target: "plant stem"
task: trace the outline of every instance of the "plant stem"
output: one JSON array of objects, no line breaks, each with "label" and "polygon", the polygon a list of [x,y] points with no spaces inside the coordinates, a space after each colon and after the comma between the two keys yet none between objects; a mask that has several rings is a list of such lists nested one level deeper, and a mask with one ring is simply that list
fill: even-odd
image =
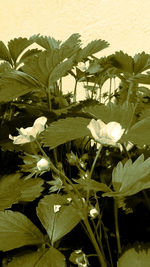
[{"label": "plant stem", "polygon": [[101,145],[98,150],[96,154],[95,158],[92,165],[89,176],[89,179],[91,179],[93,173],[96,163],[101,151],[103,146]]},{"label": "plant stem", "polygon": [[84,223],[86,227],[88,232],[93,245],[97,253],[98,258],[101,265],[99,266],[103,267],[107,267],[107,265],[105,260],[101,252],[96,240],[90,225],[87,218],[84,220]]},{"label": "plant stem", "polygon": [[76,78],[75,81],[75,85],[74,89],[73,102],[76,102],[77,90],[77,84],[78,82]]},{"label": "plant stem", "polygon": [[118,216],[118,203],[117,199],[114,199],[114,210],[115,224],[116,237],[117,241],[118,253],[119,256],[121,253],[121,249],[120,236],[119,231]]},{"label": "plant stem", "polygon": [[51,96],[50,88],[47,89],[48,101],[48,106],[50,112],[52,109]]},{"label": "plant stem", "polygon": [[112,83],[112,78],[110,78],[110,82],[109,93],[109,104],[111,100],[111,95]]},{"label": "plant stem", "polygon": [[132,92],[132,90],[134,87],[134,83],[132,82],[131,81],[129,87],[128,91],[127,100],[126,99],[127,103],[128,104],[129,104],[130,96]]}]

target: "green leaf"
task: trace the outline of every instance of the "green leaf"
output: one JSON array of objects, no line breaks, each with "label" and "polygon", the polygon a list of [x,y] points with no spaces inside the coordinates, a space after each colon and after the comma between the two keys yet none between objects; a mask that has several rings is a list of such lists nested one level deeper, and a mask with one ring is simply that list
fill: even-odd
[{"label": "green leaf", "polygon": [[9,63],[8,62],[4,62],[0,64],[0,75],[6,74],[10,72],[12,69]]},{"label": "green leaf", "polygon": [[66,267],[65,259],[64,255],[55,248],[51,247],[50,249],[39,249],[38,251],[24,254],[24,255],[18,257],[14,257],[12,261],[6,266],[10,267],[14,267],[18,266],[27,267],[34,267],[32,266],[41,267]]},{"label": "green leaf", "polygon": [[[62,196],[54,194],[52,194],[45,197],[40,201],[38,206],[37,209],[37,214],[40,220],[47,231],[48,234],[50,239],[51,243],[52,244],[61,238],[68,233],[79,223],[81,219],[79,215],[77,210],[74,208],[72,204],[67,205],[67,200]],[[54,206],[56,205],[60,205],[60,207],[59,211],[55,212],[54,211]]]},{"label": "green leaf", "polygon": [[117,264],[118,267],[131,267],[135,266],[139,267],[146,266],[145,267],[150,265],[150,249],[147,244],[147,246],[142,244],[143,245],[139,245],[138,243],[138,246],[132,247],[124,252],[119,259],[118,263]]},{"label": "green leaf", "polygon": [[34,79],[25,73],[21,72],[22,71],[12,70],[14,71],[10,71],[10,72],[3,75],[0,81],[0,102],[8,102],[18,97],[26,94],[33,91],[34,90],[41,89],[41,87],[39,83]]},{"label": "green leaf", "polygon": [[49,84],[50,84],[57,81],[57,80],[63,76],[70,70],[71,70],[71,69],[73,65],[73,60],[74,59],[70,58],[69,59],[63,62],[62,62],[55,67],[51,73],[49,77]]},{"label": "green leaf", "polygon": [[40,50],[36,48],[34,49],[30,49],[25,52],[22,56],[19,61],[19,65],[21,62],[25,62],[25,60],[26,60],[30,57],[35,55],[43,51],[41,50]]},{"label": "green leaf", "polygon": [[77,56],[77,60],[78,62],[83,61],[85,60],[83,59],[87,59],[90,56],[104,49],[105,47],[106,49],[109,45],[108,42],[107,42],[104,40],[98,39],[100,40],[95,40],[91,42],[85,47],[81,50],[79,52]]},{"label": "green leaf", "polygon": [[149,145],[150,143],[150,139],[149,135],[150,131],[150,117],[147,117],[138,122],[133,125],[127,133],[122,138],[123,141],[130,141],[130,142],[139,146],[143,146],[144,144]]},{"label": "green leaf", "polygon": [[114,169],[112,175],[112,182],[115,192],[105,193],[102,195],[105,196],[124,197],[133,195],[145,189],[150,188],[150,157],[144,161],[144,156],[143,154],[138,157],[134,162],[133,164],[131,159],[130,159],[126,162],[124,166],[123,165],[120,161]]},{"label": "green leaf", "polygon": [[26,73],[34,78],[45,86],[48,86],[49,75],[56,66],[56,65],[60,63],[59,55],[59,51],[57,50],[51,52],[45,51],[43,51],[32,57],[29,57],[26,61],[24,65],[21,69]]},{"label": "green leaf", "polygon": [[139,53],[134,56],[134,73],[137,74],[142,72],[150,68],[150,56],[149,54],[145,54],[145,52],[141,52],[143,53]]},{"label": "green leaf", "polygon": [[[34,36],[34,40],[37,44],[41,46],[47,50],[51,52],[52,50],[57,49],[61,46],[60,45],[61,41],[57,40],[56,40],[52,37],[46,36],[42,36],[36,35],[38,36]],[[30,39],[32,40],[32,36]]]},{"label": "green leaf", "polygon": [[18,212],[14,212],[9,210],[5,211],[0,211],[0,250],[5,251],[11,250],[12,249],[27,245],[36,245],[41,244],[44,242],[44,238],[42,233],[40,231],[27,217],[22,214]]},{"label": "green leaf", "polygon": [[150,73],[146,72],[149,74],[138,74],[134,76],[133,76],[132,80],[138,83],[145,84],[150,84]]},{"label": "green leaf", "polygon": [[42,184],[43,186],[44,181],[43,180],[39,178],[27,180],[23,179],[24,178],[20,179],[22,175],[21,173],[15,173],[17,174],[4,175],[0,180],[0,211],[3,211],[4,209],[9,208],[13,205],[11,204],[17,203],[20,201],[32,201],[36,198],[40,196],[41,192],[43,189]]},{"label": "green leaf", "polygon": [[107,185],[103,183],[100,183],[94,180],[90,179],[86,178],[88,179],[84,179],[80,178],[81,179],[73,179],[74,181],[80,185],[82,186],[80,187],[87,191],[92,190],[96,192],[100,191],[105,192],[111,191]]},{"label": "green leaf", "polygon": [[8,43],[8,47],[12,58],[14,62],[16,62],[18,57],[19,57],[19,56],[24,50],[26,48],[32,44],[34,42],[31,40],[29,40],[26,38],[19,37],[9,41]]},{"label": "green leaf", "polygon": [[86,107],[82,109],[83,112],[88,114],[92,116],[95,119],[101,119],[103,122],[108,123],[112,121],[113,121],[117,122],[121,124],[123,128],[127,128],[130,123],[130,122],[133,117],[134,111],[134,104],[127,104],[125,101],[122,105],[118,105],[114,103],[112,103],[105,105],[98,104],[86,106]]},{"label": "green leaf", "polygon": [[132,57],[127,54],[126,54],[122,51],[118,51],[120,52],[116,52],[114,55],[113,54],[110,58],[113,66],[119,69],[124,72],[126,72],[132,74],[133,72],[133,61]]},{"label": "green leaf", "polygon": [[38,178],[32,178],[34,179],[24,180],[26,179],[21,179],[20,182],[20,190],[21,196],[19,198],[19,202],[22,201],[32,201],[39,197],[44,188],[41,186],[45,183],[44,182],[42,179]]},{"label": "green leaf", "polygon": [[60,55],[62,62],[65,58],[69,58],[70,57],[79,50],[81,42],[80,38],[80,34],[76,33],[74,34],[72,34],[65,42],[61,44],[59,51],[59,55]]},{"label": "green leaf", "polygon": [[11,65],[11,62],[12,64],[10,54],[7,48],[3,42],[1,40],[0,42],[0,59],[8,61]]},{"label": "green leaf", "polygon": [[90,121],[90,119],[83,118],[79,117],[74,117],[76,118],[70,118],[62,119],[51,124],[50,125],[42,135],[44,139],[43,141],[44,145],[44,146],[48,146],[51,148],[57,147],[59,145],[72,140],[83,137],[87,135],[90,135],[90,132],[87,127]]}]

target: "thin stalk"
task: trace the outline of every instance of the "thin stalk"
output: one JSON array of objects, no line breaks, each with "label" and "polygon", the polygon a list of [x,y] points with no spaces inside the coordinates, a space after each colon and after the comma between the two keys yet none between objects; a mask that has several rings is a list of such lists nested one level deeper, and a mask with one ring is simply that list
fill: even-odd
[{"label": "thin stalk", "polygon": [[94,90],[96,86],[96,82],[95,82],[93,87],[92,90],[91,99],[93,99],[94,91]]},{"label": "thin stalk", "polygon": [[48,106],[50,113],[52,109],[51,96],[50,88],[49,87],[47,91],[48,99]]},{"label": "thin stalk", "polygon": [[134,87],[134,83],[132,82],[131,81],[129,87],[128,91],[127,100],[126,99],[127,103],[128,105],[129,103],[130,95],[131,95],[133,87]]},{"label": "thin stalk", "polygon": [[109,93],[109,104],[111,100],[111,96],[112,84],[112,78],[110,78],[110,82]]},{"label": "thin stalk", "polygon": [[93,173],[96,163],[101,151],[103,146],[101,145],[98,150],[96,154],[95,158],[92,165],[89,176],[89,179],[91,179]]},{"label": "thin stalk", "polygon": [[102,97],[102,86],[99,85],[99,97],[98,98],[100,103],[101,103]]},{"label": "thin stalk", "polygon": [[121,144],[129,160],[131,157],[124,144],[122,142]]},{"label": "thin stalk", "polygon": [[62,76],[59,81],[59,92],[60,96],[63,95],[62,90]]},{"label": "thin stalk", "polygon": [[116,237],[117,241],[118,253],[119,256],[121,253],[121,248],[120,237],[119,230],[118,215],[118,204],[117,199],[114,199],[114,210],[115,224]]},{"label": "thin stalk", "polygon": [[75,85],[74,89],[73,102],[76,102],[77,90],[77,85],[78,81],[79,80],[75,79]]},{"label": "thin stalk", "polygon": [[108,238],[107,232],[106,232],[104,224],[102,223],[104,234],[104,235],[106,242],[108,250],[110,260],[111,264],[111,267],[113,267],[113,263],[111,251]]},{"label": "thin stalk", "polygon": [[[100,153],[102,149],[102,145],[101,145],[97,152],[94,160],[90,171],[88,179],[91,179],[95,166]],[[87,206],[88,208],[89,196],[89,190],[87,190],[86,198],[87,202]]]},{"label": "thin stalk", "polygon": [[86,227],[88,232],[93,245],[97,253],[98,258],[101,265],[99,266],[103,267],[107,267],[106,261],[105,260],[101,252],[96,240],[90,225],[87,218],[85,220],[84,218],[84,223]]},{"label": "thin stalk", "polygon": [[79,192],[74,185],[67,176],[57,169],[47,155],[43,149],[37,139],[36,142],[39,148],[43,155],[44,157],[45,155],[46,159],[47,157],[50,163],[50,167],[57,175],[62,177],[63,181],[67,181],[72,187],[75,193],[78,195],[79,199],[81,199],[80,193]]}]

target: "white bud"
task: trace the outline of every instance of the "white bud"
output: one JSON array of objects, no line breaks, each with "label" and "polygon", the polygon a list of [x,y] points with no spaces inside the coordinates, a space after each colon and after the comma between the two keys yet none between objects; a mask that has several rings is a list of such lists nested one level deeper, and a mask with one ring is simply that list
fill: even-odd
[{"label": "white bud", "polygon": [[37,162],[37,167],[39,171],[44,171],[49,169],[50,165],[50,163],[48,159],[44,158],[43,158]]},{"label": "white bud", "polygon": [[61,205],[54,205],[54,213],[60,212],[59,211],[61,207]]},{"label": "white bud", "polygon": [[92,208],[89,213],[90,213],[90,215],[93,219],[97,217],[99,213],[97,209],[96,208]]}]

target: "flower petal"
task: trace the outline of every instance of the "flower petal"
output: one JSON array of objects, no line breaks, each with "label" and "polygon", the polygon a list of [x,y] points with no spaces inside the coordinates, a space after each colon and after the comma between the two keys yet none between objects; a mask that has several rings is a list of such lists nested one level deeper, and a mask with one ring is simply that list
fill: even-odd
[{"label": "flower petal", "polygon": [[95,119],[92,119],[88,125],[87,128],[90,130],[92,135],[95,140],[99,142],[99,136],[101,127],[99,126],[101,125],[100,122],[101,120],[96,121]]}]

